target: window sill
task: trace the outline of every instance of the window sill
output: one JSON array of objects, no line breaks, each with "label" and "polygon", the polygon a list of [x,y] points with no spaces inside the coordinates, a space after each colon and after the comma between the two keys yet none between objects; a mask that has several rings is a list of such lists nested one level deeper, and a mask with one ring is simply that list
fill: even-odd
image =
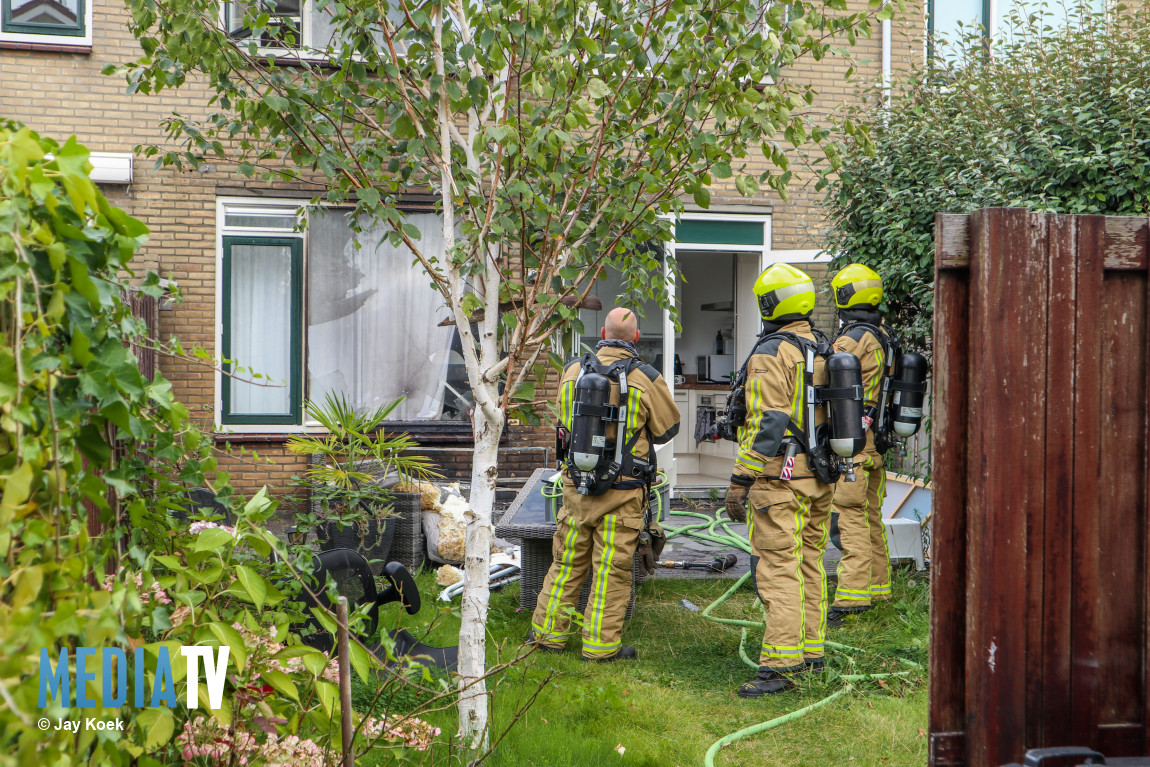
[{"label": "window sill", "polygon": [[37,52],[88,55],[92,54],[92,44],[76,44],[32,42],[22,42],[11,40],[0,40],[0,49],[7,50],[19,50]]},{"label": "window sill", "polygon": [[[387,434],[406,434],[419,443],[441,444],[448,443],[472,445],[474,441],[471,423],[462,422],[417,422],[388,422],[385,429]],[[239,444],[266,444],[277,445],[286,443],[289,438],[297,434],[309,434],[316,436],[321,433],[299,427],[291,427],[293,431],[277,432],[217,432],[213,434],[213,439],[216,444],[230,443]],[[506,428],[500,439],[501,444],[509,441],[510,436]]]}]

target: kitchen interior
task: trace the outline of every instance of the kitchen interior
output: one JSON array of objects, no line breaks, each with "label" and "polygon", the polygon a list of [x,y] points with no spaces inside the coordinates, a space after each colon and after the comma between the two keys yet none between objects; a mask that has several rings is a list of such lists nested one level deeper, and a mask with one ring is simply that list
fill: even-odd
[{"label": "kitchen interior", "polygon": [[[673,481],[677,494],[727,486],[737,451],[735,443],[710,438],[708,427],[725,409],[731,380],[757,337],[761,324],[751,288],[760,271],[761,249],[750,252],[725,252],[710,250],[678,250],[676,256],[682,279],[676,287],[676,300],[679,307],[681,330],[675,332],[673,342],[666,344],[664,314],[652,300],[640,307],[640,354],[661,371],[672,387],[682,420],[680,431],[673,441]],[[613,307],[620,290],[618,274],[605,274],[593,290],[603,301],[604,309],[599,312],[583,311],[585,333],[581,341],[593,349],[606,311]],[[673,362],[672,370],[663,363],[668,354]],[[660,455],[660,466],[668,469],[666,458]]]}]

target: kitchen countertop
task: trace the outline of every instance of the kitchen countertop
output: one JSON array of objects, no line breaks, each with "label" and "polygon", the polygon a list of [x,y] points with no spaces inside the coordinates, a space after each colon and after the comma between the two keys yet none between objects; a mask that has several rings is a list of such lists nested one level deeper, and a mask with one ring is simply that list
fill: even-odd
[{"label": "kitchen countertop", "polygon": [[676,390],[700,390],[705,391],[728,392],[730,388],[728,384],[718,383],[708,383],[689,382],[674,386]]}]

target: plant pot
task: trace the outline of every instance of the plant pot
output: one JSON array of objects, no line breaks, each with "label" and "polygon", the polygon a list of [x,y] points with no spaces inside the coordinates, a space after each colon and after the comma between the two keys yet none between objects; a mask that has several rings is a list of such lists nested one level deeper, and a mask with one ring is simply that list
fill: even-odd
[{"label": "plant pot", "polygon": [[[397,524],[395,518],[379,519],[373,518],[345,525],[332,521],[325,521],[315,529],[321,550],[325,551],[338,548],[348,548],[356,551],[370,561],[373,573],[378,574],[389,560],[393,541]],[[381,560],[376,563],[371,560]]]}]

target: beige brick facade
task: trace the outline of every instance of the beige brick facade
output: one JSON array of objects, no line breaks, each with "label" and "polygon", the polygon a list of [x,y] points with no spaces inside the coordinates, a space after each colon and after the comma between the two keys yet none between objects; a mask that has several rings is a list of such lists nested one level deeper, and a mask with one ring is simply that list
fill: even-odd
[{"label": "beige brick facade", "polygon": [[[205,92],[191,85],[159,95],[126,94],[123,77],[101,75],[103,67],[132,61],[141,51],[127,28],[127,11],[117,0],[94,0],[91,48],[71,50],[0,42],[0,117],[17,119],[41,133],[62,140],[73,133],[93,152],[131,152],[136,145],[164,144],[163,118],[174,111],[191,116],[205,108]],[[103,186],[110,201],[149,224],[151,237],[135,261],[138,275],[150,269],[179,284],[184,300],[160,314],[160,337],[177,336],[187,350],[197,346],[216,355],[217,197],[265,194],[284,197],[285,191],[240,178],[219,164],[207,164],[197,171],[155,170],[152,160],[137,155],[132,184]],[[285,452],[282,437],[251,434],[220,439],[221,466],[247,494],[266,484],[280,494],[291,493],[290,478],[304,467],[302,460]],[[857,98],[860,83],[876,83],[881,77],[882,39],[878,23],[874,35],[855,47],[856,75],[844,81],[845,64],[841,58],[830,56],[821,62],[805,61],[787,73],[795,81],[815,83],[820,93],[815,108],[828,111]],[[819,249],[822,222],[816,203],[818,196],[800,174],[786,203],[768,194],[750,203],[771,207],[773,250]],[[183,359],[163,358],[160,364],[178,396],[205,427],[212,429],[217,386],[211,366]],[[552,433],[514,425],[503,454],[502,474],[522,475],[554,458]],[[920,5],[892,26],[890,59],[896,71],[907,61],[922,56],[923,12]],[[424,440],[427,451],[449,475],[466,476],[471,452],[466,441]],[[738,197],[731,188],[715,188],[711,213],[734,206],[744,211],[749,202]],[[826,266],[812,264],[808,270],[818,282],[826,279]],[[830,327],[831,313],[821,306],[816,316],[819,326]],[[852,7],[865,8],[864,0],[853,0]]]}]

